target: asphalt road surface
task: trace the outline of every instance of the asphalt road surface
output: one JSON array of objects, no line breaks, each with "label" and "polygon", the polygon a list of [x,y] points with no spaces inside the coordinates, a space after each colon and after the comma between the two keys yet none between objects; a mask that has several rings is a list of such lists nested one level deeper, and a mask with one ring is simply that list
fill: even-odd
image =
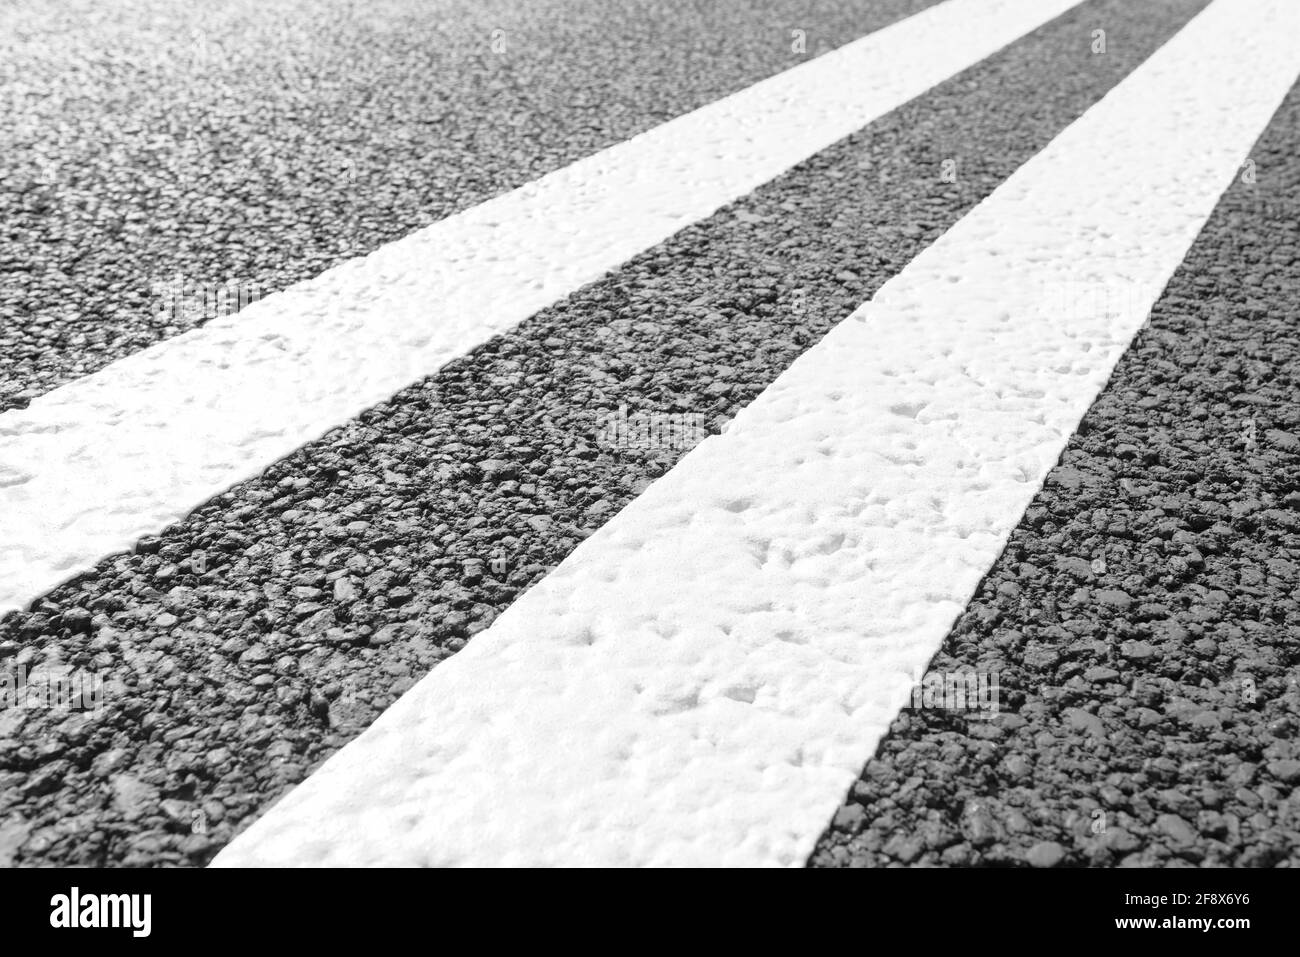
[{"label": "asphalt road surface", "polygon": [[[724,863],[816,866],[1297,866],[1300,856],[1300,63],[1290,0],[1053,0],[766,0],[760,3],[423,2],[19,2],[0,17],[0,568],[54,567],[59,585],[3,583],[0,625],[0,865],[200,866],[217,863]],[[463,334],[446,360],[419,365],[359,415],[309,416],[317,393],[346,399],[372,363],[400,365],[410,349],[348,338],[400,307],[413,335],[470,322],[498,288],[491,244],[433,254],[397,241],[516,194],[487,225],[538,256],[514,278],[544,290],[518,321]],[[238,459],[179,492],[165,450],[124,472],[131,425],[143,417],[195,449],[250,448],[272,433],[292,452]],[[586,202],[607,230],[649,237],[612,262],[557,284]],[[211,394],[133,407],[153,375],[192,375],[229,374]],[[283,319],[311,334],[287,347],[304,380],[275,383],[256,358]],[[121,530],[66,554],[53,546],[110,513]],[[61,422],[83,413],[108,431],[92,454]],[[656,166],[656,143],[735,174],[723,187],[706,165]],[[525,205],[539,179],[578,197],[571,207]],[[469,294],[449,305],[418,292],[427,272]],[[309,309],[317,277],[351,327]],[[93,482],[111,491],[111,507],[86,507]],[[818,63],[822,87],[789,93]],[[763,166],[784,137],[790,159]]]}]

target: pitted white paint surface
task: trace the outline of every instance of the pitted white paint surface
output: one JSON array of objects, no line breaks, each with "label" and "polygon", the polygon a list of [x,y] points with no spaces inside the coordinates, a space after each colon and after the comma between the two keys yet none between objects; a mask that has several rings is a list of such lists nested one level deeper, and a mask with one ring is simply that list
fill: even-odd
[{"label": "pitted white paint surface", "polygon": [[[444,663],[224,851],[216,864],[726,864],[799,865],[983,574],[1300,69],[1300,5],[1288,0],[1219,0],[796,363],[739,416],[725,434],[705,441],[452,659]],[[1068,322],[1059,311],[1061,290],[1138,290],[1100,311],[1086,293]]]},{"label": "pitted white paint surface", "polygon": [[437,224],[192,332],[161,343],[35,400],[28,409],[0,415],[0,613],[18,608],[103,557],[179,519],[201,503],[604,273],[1004,46],[1080,0],[951,0]]}]

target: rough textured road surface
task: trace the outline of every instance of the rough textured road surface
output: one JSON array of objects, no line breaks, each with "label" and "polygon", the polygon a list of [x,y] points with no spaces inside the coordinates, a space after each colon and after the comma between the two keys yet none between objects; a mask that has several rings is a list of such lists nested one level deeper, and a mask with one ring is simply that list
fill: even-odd
[{"label": "rough textured road surface", "polygon": [[[684,448],[610,449],[597,441],[599,415],[622,406],[701,415],[715,433],[794,361],[1201,12],[1209,0],[1088,1],[377,406],[0,622],[0,667],[87,669],[107,682],[104,707],[88,712],[0,706],[0,865],[200,866],[497,616],[686,453]],[[1300,403],[1300,313],[1300,92],[1294,90],[1251,154],[1250,174],[1234,182],[931,666],[999,676],[1000,712],[981,721],[962,711],[905,707],[809,857],[809,866],[1300,866]],[[180,274],[190,290],[243,282],[266,295],[919,11],[928,0],[603,4],[589,1],[287,4],[20,3],[0,11],[0,145],[0,414],[214,316],[211,310],[157,310],[157,286]]]}]

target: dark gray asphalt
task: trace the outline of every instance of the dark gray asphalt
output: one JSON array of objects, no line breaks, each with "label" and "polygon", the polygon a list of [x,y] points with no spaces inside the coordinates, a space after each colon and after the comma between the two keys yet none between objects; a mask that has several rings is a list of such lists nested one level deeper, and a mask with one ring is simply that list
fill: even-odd
[{"label": "dark gray asphalt", "polygon": [[[168,0],[22,0],[0,7],[0,328],[0,412],[212,317],[220,304],[204,312],[202,295],[239,282],[248,297],[273,292],[762,79],[928,6],[934,0],[663,0],[612,4],[598,0],[445,0],[424,4],[409,0],[173,3]],[[157,285],[183,276],[186,308],[159,310]],[[792,52],[794,28],[806,31],[805,53]]]},{"label": "dark gray asphalt", "polygon": [[980,671],[999,677],[1000,716],[977,722],[958,712],[922,708],[903,711],[810,859],[813,866],[938,865],[1300,867],[1300,498],[1300,86],[1291,93],[1251,155],[1255,183],[1242,170],[1044,485],[930,669],[939,673]]},{"label": "dark gray asphalt", "polygon": [[[359,732],[419,676],[454,651],[682,454],[674,450],[612,451],[596,443],[597,416],[609,410],[699,413],[716,427],[1141,61],[1204,5],[1204,0],[1159,0],[1134,8],[1120,0],[1093,0],[1076,10],[529,321],[198,510],[190,519],[54,592],[35,609],[0,622],[0,655],[31,665],[52,659],[99,671],[119,684],[103,712],[65,719],[33,709],[0,727],[0,836],[0,852],[22,863],[201,864],[272,800]],[[1094,57],[1088,45],[1099,22],[1109,31],[1109,53]],[[942,182],[942,163],[959,159],[958,183]]]}]

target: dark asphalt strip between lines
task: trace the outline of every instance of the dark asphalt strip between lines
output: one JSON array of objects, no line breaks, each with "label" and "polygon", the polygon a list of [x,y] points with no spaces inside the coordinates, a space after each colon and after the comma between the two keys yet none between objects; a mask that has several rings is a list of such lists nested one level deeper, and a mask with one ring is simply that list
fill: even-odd
[{"label": "dark asphalt strip between lines", "polygon": [[0,223],[0,410],[26,406],[31,398],[260,296],[269,294],[763,79],[928,7],[934,0],[834,0],[612,5],[595,0],[408,3],[175,3],[51,4],[37,0],[0,13]]},{"label": "dark asphalt strip between lines", "polygon": [[1279,110],[1111,378],[930,668],[931,674],[997,676],[999,715],[974,721],[966,711],[925,708],[904,709],[818,845],[811,866],[955,865],[1300,866],[1300,685],[1300,306],[1300,90],[1297,86]]},{"label": "dark asphalt strip between lines", "polygon": [[[1134,10],[1118,0],[1097,0],[1076,10],[617,271],[229,492],[130,555],[117,556],[0,625],[0,652],[30,666],[52,658],[122,680],[104,712],[66,718],[32,711],[0,732],[0,851],[21,863],[201,864],[289,786],[357,734],[418,677],[462,644],[679,457],[679,449],[609,451],[596,442],[597,417],[608,411],[697,413],[716,426],[749,401],[795,358],[1107,91],[1204,6],[1202,0],[1162,0]],[[1091,54],[1092,30],[1108,30],[1108,53]],[[942,180],[945,160],[957,161],[957,183]]]}]

